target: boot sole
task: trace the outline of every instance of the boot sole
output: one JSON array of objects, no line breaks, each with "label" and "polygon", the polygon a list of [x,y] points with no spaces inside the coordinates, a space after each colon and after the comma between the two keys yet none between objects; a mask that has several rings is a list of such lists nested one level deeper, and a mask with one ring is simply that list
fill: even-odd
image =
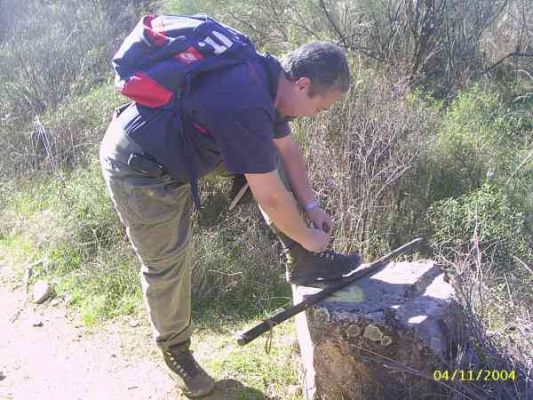
[{"label": "boot sole", "polygon": [[359,269],[360,265],[352,270],[340,276],[327,278],[317,277],[306,275],[295,276],[289,277],[289,273],[286,273],[286,278],[287,282],[293,285],[300,286],[307,286],[319,284],[327,285],[328,283],[340,281],[344,279],[347,279]]},{"label": "boot sole", "polygon": [[180,389],[184,395],[190,398],[200,398],[209,395],[215,389],[216,383],[212,378],[211,385],[207,388],[205,388],[199,391],[194,393],[190,391],[183,387],[184,383],[182,378],[178,375],[172,372],[173,371],[168,371],[168,374],[171,378],[177,385]]}]

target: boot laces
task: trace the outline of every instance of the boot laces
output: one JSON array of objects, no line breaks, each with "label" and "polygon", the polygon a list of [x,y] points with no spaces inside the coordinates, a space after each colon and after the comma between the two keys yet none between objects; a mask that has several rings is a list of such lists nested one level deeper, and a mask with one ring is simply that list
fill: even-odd
[{"label": "boot laces", "polygon": [[183,377],[193,377],[197,375],[200,371],[200,367],[194,358],[192,350],[181,350],[177,351],[166,351],[172,365],[178,374]]},{"label": "boot laces", "polygon": [[322,252],[316,253],[315,254],[322,258],[331,259],[329,260],[333,260],[339,255],[334,251],[329,249]]}]

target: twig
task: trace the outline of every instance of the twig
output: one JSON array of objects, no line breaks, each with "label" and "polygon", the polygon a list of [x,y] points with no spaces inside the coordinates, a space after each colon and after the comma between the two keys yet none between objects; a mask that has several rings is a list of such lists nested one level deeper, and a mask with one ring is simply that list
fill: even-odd
[{"label": "twig", "polygon": [[328,10],[323,0],[319,1],[321,8],[335,31],[338,35],[339,36],[344,48],[347,49],[349,48],[348,44],[345,37],[333,19]]},{"label": "twig", "polygon": [[522,168],[531,160],[533,160],[533,150],[531,150],[526,157],[522,161],[515,170],[509,177],[505,183],[506,187],[508,185],[511,180],[520,170]]},{"label": "twig", "polygon": [[218,273],[222,275],[231,277],[232,276],[242,275],[243,273],[244,272],[227,273],[222,271],[210,269],[209,272],[211,272]]},{"label": "twig", "polygon": [[501,58],[501,59],[491,66],[483,71],[483,74],[485,74],[500,64],[508,58],[511,57],[533,57],[533,52],[529,52],[525,53],[517,51],[515,51],[508,54]]},{"label": "twig", "polygon": [[532,274],[533,274],[533,270],[523,261],[519,258],[513,255],[512,257],[524,266],[524,268],[525,268]]},{"label": "twig", "polygon": [[38,261],[26,266],[25,270],[24,279],[24,299],[22,304],[12,317],[10,318],[10,322],[13,323],[16,321],[24,309],[28,299],[28,291],[29,283],[33,270],[34,267],[43,263],[42,259]]},{"label": "twig", "polygon": [[249,188],[249,184],[246,182],[236,195],[234,199],[232,201],[229,207],[229,211],[231,211],[238,203],[242,198],[248,189]]},{"label": "twig", "polygon": [[511,306],[514,306],[514,303],[511,291],[506,274],[504,272],[504,277],[508,294]]}]

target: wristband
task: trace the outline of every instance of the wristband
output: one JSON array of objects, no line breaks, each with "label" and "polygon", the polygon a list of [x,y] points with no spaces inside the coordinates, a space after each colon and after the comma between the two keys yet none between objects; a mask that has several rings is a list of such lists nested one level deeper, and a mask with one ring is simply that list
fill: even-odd
[{"label": "wristband", "polygon": [[314,200],[309,203],[305,205],[304,205],[303,209],[307,212],[319,207],[319,204],[317,200]]}]

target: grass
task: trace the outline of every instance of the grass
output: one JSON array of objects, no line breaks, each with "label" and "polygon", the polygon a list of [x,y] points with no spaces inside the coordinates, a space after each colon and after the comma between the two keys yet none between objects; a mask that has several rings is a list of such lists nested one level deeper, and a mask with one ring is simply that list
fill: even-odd
[{"label": "grass", "polygon": [[31,282],[44,278],[53,284],[56,296],[67,296],[72,307],[81,314],[83,321],[88,325],[126,313],[131,313],[140,308],[141,300],[137,273],[138,267],[131,250],[124,240],[124,234],[105,190],[98,166],[93,163],[90,168],[37,176],[12,187],[3,204],[0,249],[12,265],[19,265],[19,275],[23,274],[23,267],[39,261],[33,268]]},{"label": "grass", "polygon": [[[3,199],[1,245],[4,252],[10,254],[16,264],[25,265],[41,260],[41,264],[33,268],[33,280],[48,279],[54,284],[56,295],[69,297],[72,306],[80,312],[86,324],[90,325],[121,314],[135,312],[142,304],[138,277],[139,261],[135,256],[106,191],[98,163],[90,162],[89,167],[40,175],[12,186]],[[193,294],[196,309],[210,309],[214,314],[247,316],[253,318],[284,305],[290,301],[289,289],[283,282],[283,272],[279,265],[278,250],[269,231],[261,225],[259,213],[254,204],[243,205],[233,213],[226,212],[229,202],[226,194],[229,183],[227,179],[209,178],[202,189],[205,210],[196,216],[194,241]]]},{"label": "grass", "polygon": [[219,382],[219,388],[216,399],[238,399],[242,400],[267,399],[303,400],[301,389],[301,372],[298,355],[295,344],[295,327],[293,321],[288,321],[276,327],[273,334],[271,351],[267,355],[265,348],[266,334],[247,345],[243,347],[238,346],[233,336],[234,332],[248,329],[260,320],[233,320],[229,322],[214,318],[198,316],[198,329],[193,338],[193,345],[199,358],[208,371],[214,375]]},{"label": "grass", "polygon": [[[495,262],[495,257],[491,257],[488,251],[482,247],[476,228],[466,252],[456,251],[455,257],[441,256],[438,262],[449,266],[455,290],[466,315],[466,331],[477,357],[468,368],[475,369],[516,371],[517,382],[481,382],[477,383],[487,397],[497,399],[527,398],[528,384],[531,380],[530,373],[532,346],[531,341],[528,337],[528,331],[533,324],[530,311],[531,275],[522,274],[511,265]],[[459,389],[469,383],[458,383]],[[457,360],[459,366],[462,361]]]},{"label": "grass", "polygon": [[[227,179],[210,179],[205,182],[202,190],[205,211],[197,215],[194,242],[196,261],[194,277],[193,318],[197,329],[192,343],[203,366],[219,380],[216,398],[236,400],[273,399],[302,400],[299,360],[294,344],[295,335],[293,322],[289,321],[275,328],[271,353],[264,353],[265,336],[244,347],[239,347],[233,336],[235,332],[246,329],[290,303],[290,289],[283,279],[283,271],[279,265],[277,245],[269,231],[262,225],[255,204],[243,204],[232,213],[227,213],[228,199],[225,194],[229,184]],[[138,281],[138,263],[105,193],[97,169],[93,168],[37,178],[11,188],[0,215],[13,217],[3,220],[0,253],[7,256],[10,264],[18,265],[20,284],[24,266],[38,260],[43,262],[33,267],[32,281],[45,278],[54,284],[55,296],[68,297],[70,310],[79,314],[84,325],[96,328],[105,321],[123,315],[146,318]]]}]

